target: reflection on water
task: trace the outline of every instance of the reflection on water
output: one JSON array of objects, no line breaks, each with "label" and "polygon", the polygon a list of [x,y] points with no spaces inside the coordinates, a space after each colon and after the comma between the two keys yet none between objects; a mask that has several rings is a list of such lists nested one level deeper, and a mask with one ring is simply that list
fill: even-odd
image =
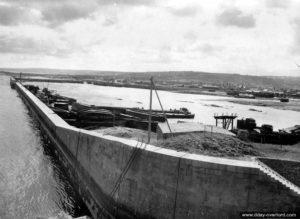
[{"label": "reflection on water", "polygon": [[[300,112],[275,109],[270,107],[254,106],[238,104],[229,102],[232,98],[228,97],[213,96],[207,95],[185,94],[163,91],[158,91],[159,94],[165,109],[187,107],[191,112],[195,113],[195,117],[194,121],[212,125],[215,125],[214,113],[223,114],[237,113],[239,119],[244,118],[254,118],[259,126],[263,124],[272,124],[275,130],[292,126],[300,123]],[[41,88],[49,86],[49,89],[55,90],[62,95],[76,98],[80,102],[89,104],[110,106],[133,107],[140,107],[149,108],[149,90],[143,89],[112,87],[99,86],[87,84],[77,84],[37,83]],[[157,98],[154,98],[153,105],[154,109],[160,109]]]},{"label": "reflection on water", "polygon": [[49,145],[44,142],[40,135],[40,132],[35,121],[30,116],[25,106],[17,95],[16,91],[9,88],[9,77],[4,76],[0,76],[0,219],[39,218],[73,218],[70,216],[80,216],[85,213],[85,209],[70,182],[66,177],[60,165],[49,149]]}]

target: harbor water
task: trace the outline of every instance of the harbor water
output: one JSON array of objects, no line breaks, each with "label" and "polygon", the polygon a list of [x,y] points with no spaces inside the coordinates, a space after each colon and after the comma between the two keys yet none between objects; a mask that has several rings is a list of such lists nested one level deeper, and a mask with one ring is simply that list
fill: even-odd
[{"label": "harbor water", "polygon": [[9,77],[0,75],[0,219],[24,219],[41,218],[66,219],[84,215],[86,210],[79,197],[76,193],[70,181],[66,178],[62,168],[51,150],[52,146],[43,141],[37,123],[30,115],[30,113],[15,90],[12,90],[9,85]]},{"label": "harbor water", "polygon": [[[237,114],[238,118],[236,119],[249,118],[254,118],[258,126],[265,124],[273,125],[274,130],[285,128],[300,124],[300,112],[297,111],[277,109],[270,107],[245,105],[229,102],[235,98],[229,97],[224,97],[209,95],[186,94],[164,91],[158,91],[159,96],[165,110],[174,109],[178,109],[182,107],[186,107],[193,113],[195,113],[195,117],[193,121],[210,125],[215,125],[214,114]],[[149,90],[132,88],[100,86],[88,84],[46,83],[36,83],[40,88],[47,87],[51,90],[55,90],[61,95],[76,98],[78,102],[87,104],[103,106],[138,107],[148,109],[149,107]],[[160,109],[159,102],[154,94],[153,103],[153,109]],[[300,108],[300,100],[290,100],[297,102]],[[267,100],[270,101],[279,101],[277,100]],[[172,121],[176,122],[177,120]]]}]

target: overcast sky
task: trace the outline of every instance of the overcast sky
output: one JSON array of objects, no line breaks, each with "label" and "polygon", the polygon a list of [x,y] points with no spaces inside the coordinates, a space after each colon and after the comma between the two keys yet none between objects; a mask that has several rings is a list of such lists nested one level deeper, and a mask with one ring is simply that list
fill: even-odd
[{"label": "overcast sky", "polygon": [[187,70],[217,72],[226,72],[257,75],[287,75],[300,76],[300,69],[296,64],[300,64],[300,0],[143,0],[0,0],[0,67],[34,67],[80,69],[136,71]]}]

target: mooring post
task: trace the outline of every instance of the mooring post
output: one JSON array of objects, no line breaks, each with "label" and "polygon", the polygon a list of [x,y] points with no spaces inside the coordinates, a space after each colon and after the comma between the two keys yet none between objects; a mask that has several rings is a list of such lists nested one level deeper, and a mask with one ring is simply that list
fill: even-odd
[{"label": "mooring post", "polygon": [[149,145],[151,138],[151,125],[152,109],[152,88],[153,84],[152,86],[153,77],[151,77],[150,80],[150,96],[149,111],[149,116],[148,131],[148,142],[147,142]]}]

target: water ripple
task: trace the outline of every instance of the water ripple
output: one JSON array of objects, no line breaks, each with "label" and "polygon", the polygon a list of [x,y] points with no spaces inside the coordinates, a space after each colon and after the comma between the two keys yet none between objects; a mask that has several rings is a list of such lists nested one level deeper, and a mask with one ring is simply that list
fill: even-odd
[{"label": "water ripple", "polygon": [[31,116],[26,107],[18,96],[15,90],[10,89],[9,84],[9,77],[4,76],[0,76],[0,173],[0,219],[39,218],[68,219],[72,216],[82,216],[75,211],[81,203],[79,198],[69,180],[65,175],[60,165],[56,159],[51,153],[47,151],[47,145],[41,138],[39,130],[35,120]]}]

